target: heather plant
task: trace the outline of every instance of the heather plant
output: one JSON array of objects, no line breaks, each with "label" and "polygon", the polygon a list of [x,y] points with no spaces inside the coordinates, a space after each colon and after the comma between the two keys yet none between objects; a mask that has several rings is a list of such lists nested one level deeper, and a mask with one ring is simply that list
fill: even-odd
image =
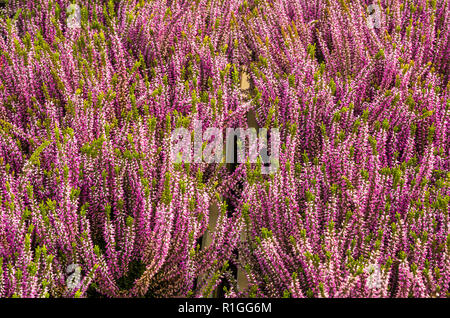
[{"label": "heather plant", "polygon": [[[223,288],[225,297],[448,297],[450,290],[450,244],[449,211],[450,196],[449,1],[284,1],[276,0],[120,1],[114,0],[86,2],[42,0],[34,1],[8,1],[0,16],[0,297],[210,297]],[[202,122],[202,127],[249,128],[248,115],[254,112],[258,128],[278,129],[281,143],[276,171],[264,175],[264,161],[246,159],[235,163],[173,162],[173,130],[187,128],[195,142],[195,122]],[[249,77],[249,91],[241,89],[243,73]],[[248,287],[236,279],[236,270],[246,277]],[[278,138],[268,133],[269,142]]]},{"label": "heather plant", "polygon": [[[153,14],[160,36],[177,37],[170,30],[169,15],[183,13],[185,8],[161,7],[156,4],[95,3],[81,9],[81,28],[66,28],[63,8],[70,3],[43,1],[8,9],[17,12],[15,17],[3,21],[7,35],[1,44],[3,55],[8,63],[2,70],[2,199],[2,295],[7,297],[82,296],[90,293],[111,296],[169,296],[204,293],[218,282],[218,276],[237,241],[235,219],[223,217],[210,232],[214,233],[211,245],[200,251],[197,246],[200,239],[208,230],[208,208],[216,198],[214,187],[207,187],[209,174],[217,181],[221,174],[207,172],[204,167],[173,165],[169,158],[171,126],[189,125],[192,118],[202,116],[226,120],[233,109],[238,107],[240,96],[227,97],[228,89],[221,90],[219,86],[229,80],[213,71],[212,67],[226,66],[227,57],[220,58],[212,65],[211,50],[200,41],[199,48],[180,50],[169,63],[162,51],[171,51],[171,44],[162,42],[155,48],[133,46],[133,42],[148,43],[149,39],[140,39],[134,28],[141,29],[140,20]],[[77,264],[83,267],[81,287],[75,290],[68,290],[65,282],[66,266]],[[217,97],[218,114],[211,112],[209,94]],[[193,286],[200,275],[206,275],[206,282]],[[208,104],[207,112],[195,111],[196,107],[204,109],[203,104]],[[117,31],[126,19],[127,29]],[[155,32],[149,28],[147,36]],[[45,25],[46,29],[33,27]],[[46,20],[53,21],[48,27]]]},{"label": "heather plant", "polygon": [[[256,55],[251,63],[250,73],[254,86],[254,101],[260,125],[285,127],[280,172],[272,178],[264,178],[250,166],[247,170],[240,211],[246,221],[245,240],[241,243],[239,264],[245,269],[250,288],[239,295],[278,297],[436,297],[448,295],[450,243],[448,214],[449,210],[449,138],[448,61],[424,52],[442,52],[438,56],[446,56],[448,49],[448,3],[382,3],[382,26],[379,30],[367,27],[363,17],[364,7],[361,3],[336,2],[324,4],[320,14],[311,14],[310,9],[281,2],[255,3],[242,8],[247,11],[244,20],[255,41],[249,41],[249,49]],[[378,284],[371,283],[373,273],[366,269],[380,267]],[[300,33],[297,24],[307,30]]]}]

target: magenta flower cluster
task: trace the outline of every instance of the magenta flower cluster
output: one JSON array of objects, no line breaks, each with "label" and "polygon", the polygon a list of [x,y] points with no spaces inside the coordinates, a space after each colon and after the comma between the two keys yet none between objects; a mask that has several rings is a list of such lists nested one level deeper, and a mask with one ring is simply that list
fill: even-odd
[{"label": "magenta flower cluster", "polygon": [[[128,0],[78,1],[59,0],[9,1],[0,14],[0,297],[279,297],[448,297],[450,293],[450,2],[446,0],[389,1],[309,0]],[[182,127],[192,130],[197,119],[206,127],[275,127],[282,133],[278,168],[274,174],[261,174],[262,163],[174,163],[170,158],[172,130]],[[79,5],[80,21],[68,20],[70,4]]]}]

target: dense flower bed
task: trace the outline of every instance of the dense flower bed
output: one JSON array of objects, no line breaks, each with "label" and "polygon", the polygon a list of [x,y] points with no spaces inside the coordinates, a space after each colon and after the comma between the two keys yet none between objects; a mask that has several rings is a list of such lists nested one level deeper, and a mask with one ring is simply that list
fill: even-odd
[{"label": "dense flower bed", "polygon": [[[203,0],[107,1],[79,2],[80,21],[68,22],[70,0],[40,0],[32,1],[8,1],[0,17],[0,297],[210,297],[219,288],[226,297],[442,297],[450,295],[450,84],[450,2],[446,0],[393,1],[303,0]],[[278,170],[272,174],[262,174],[260,163],[173,163],[171,133],[176,128],[193,129],[195,119],[207,127],[248,127],[248,114],[254,114],[258,127],[279,128],[281,138]],[[248,76],[250,89],[242,90],[241,77]],[[210,219],[213,205],[219,210],[217,220]],[[248,281],[238,286],[236,270]],[[70,278],[81,278],[74,286]]]}]

